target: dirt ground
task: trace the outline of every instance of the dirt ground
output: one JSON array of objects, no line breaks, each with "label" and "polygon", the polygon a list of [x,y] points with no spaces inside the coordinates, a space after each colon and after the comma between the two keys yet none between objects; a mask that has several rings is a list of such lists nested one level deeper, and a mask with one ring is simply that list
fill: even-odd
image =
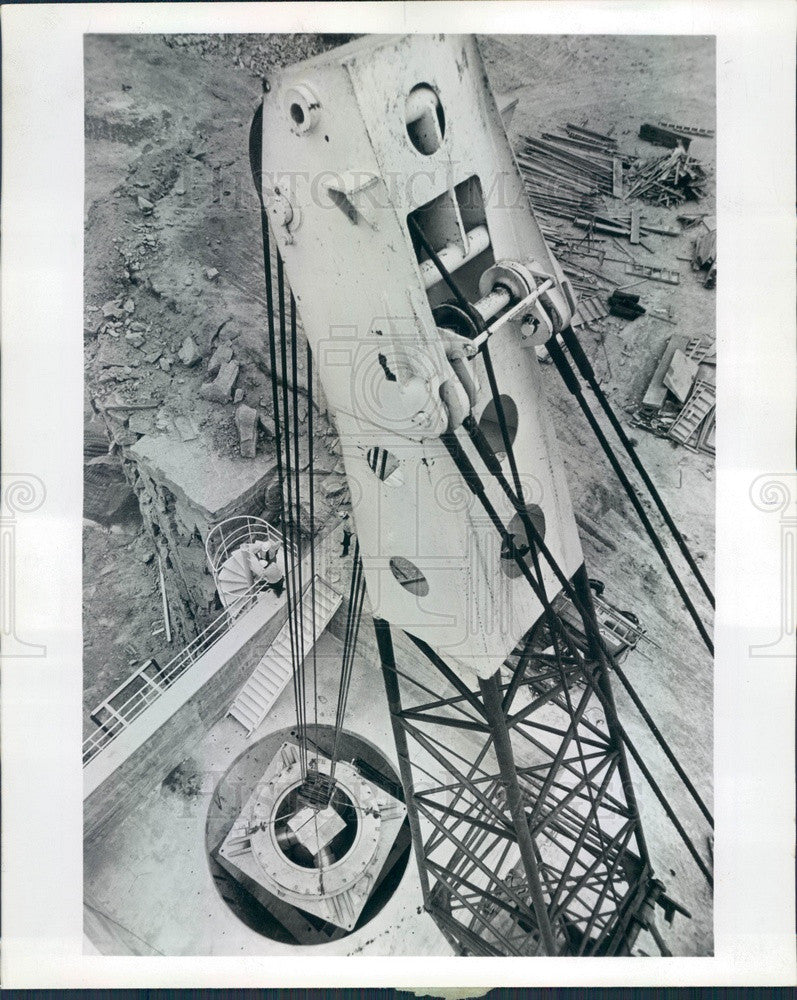
[{"label": "dirt ground", "polygon": [[[221,344],[231,344],[242,367],[236,384],[242,401],[268,413],[271,395],[266,359],[262,258],[259,248],[259,216],[246,152],[249,124],[261,88],[262,67],[312,55],[338,39],[247,37],[245,44],[219,36],[86,37],[85,346],[87,394],[97,403],[157,404],[151,409],[134,411],[129,422],[118,427],[119,440],[129,444],[139,434],[163,431],[188,418],[210,452],[240,459],[232,405],[223,406],[201,399],[198,388],[206,380],[205,365],[184,365],[178,354],[187,336],[204,358]],[[144,529],[110,509],[102,519],[84,521],[84,729],[94,730],[87,713],[150,655],[165,664],[177,651],[165,644],[157,565]],[[317,422],[318,469],[331,472],[339,459],[325,452],[324,422]],[[187,100],[186,81],[202,98]],[[270,445],[262,427],[259,432],[261,449]],[[320,520],[326,512],[322,498],[317,507]],[[139,197],[157,207],[141,209]],[[243,65],[257,62],[256,71]]]},{"label": "dirt ground", "polygon": [[[87,390],[95,400],[154,402],[135,423],[142,432],[189,415],[209,449],[229,455],[238,451],[232,404],[221,406],[198,396],[206,366],[183,364],[178,353],[189,335],[204,358],[221,343],[231,344],[242,367],[237,384],[244,402],[268,410],[270,386],[264,334],[265,314],[258,210],[249,170],[246,138],[264,74],[277,65],[295,61],[343,39],[312,36],[152,36],[86,36],[86,144],[85,347]],[[627,662],[626,670],[710,805],[712,781],[712,663],[575,404],[550,365],[543,370],[576,509],[589,517],[604,539],[586,532],[583,540],[590,573],[605,580],[607,599],[637,613],[650,638]],[[641,122],[666,120],[714,128],[714,53],[711,39],[652,37],[491,36],[479,40],[494,91],[519,97],[509,137],[551,131],[569,121],[615,135],[622,148],[654,156],[662,152],[635,139]],[[713,577],[714,489],[712,460],[632,427],[629,420],[672,333],[714,337],[714,295],[678,256],[690,256],[692,233],[678,237],[652,236],[644,263],[680,269],[678,287],[647,282],[636,288],[647,306],[672,305],[677,326],[645,316],[631,323],[608,319],[601,333],[583,332],[582,343],[647,467],[711,581]],[[162,636],[151,635],[161,612],[156,563],[145,561],[152,548],[134,517],[86,521],[84,571],[85,708],[89,709],[132,670],[131,661],[164,654]],[[693,911],[692,921],[679,918],[665,936],[676,955],[709,954],[713,942],[710,892],[659,807],[639,779],[643,820],[658,872],[671,894]],[[657,776],[666,775],[666,764],[621,691],[616,692],[620,715]],[[661,780],[705,857],[708,830],[676,782]],[[712,140],[695,139],[691,149],[711,171],[716,159]],[[322,426],[318,427],[318,464],[331,472],[338,459],[326,451]],[[622,265],[605,264],[606,274],[627,282]],[[667,223],[678,213],[662,209],[649,213]],[[714,211],[711,190],[699,210]],[[263,430],[258,446],[269,447]]]}]

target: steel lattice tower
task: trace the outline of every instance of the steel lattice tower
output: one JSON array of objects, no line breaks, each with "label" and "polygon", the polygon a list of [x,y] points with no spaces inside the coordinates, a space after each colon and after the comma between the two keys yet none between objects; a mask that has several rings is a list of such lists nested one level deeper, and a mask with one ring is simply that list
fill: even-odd
[{"label": "steel lattice tower", "polygon": [[[423,641],[413,640],[425,656],[428,672],[396,663],[389,624],[378,619],[376,633],[426,907],[458,952],[475,955],[626,955],[640,926],[648,926],[652,903],[671,905],[654,878],[616,718],[608,674],[594,648],[583,657],[573,643],[558,663],[543,649],[542,629],[536,627],[508,659],[504,670],[473,688],[467,687]],[[451,727],[467,739],[470,749],[468,760],[451,748]],[[590,599],[586,575],[582,570],[573,581],[581,598]]]}]

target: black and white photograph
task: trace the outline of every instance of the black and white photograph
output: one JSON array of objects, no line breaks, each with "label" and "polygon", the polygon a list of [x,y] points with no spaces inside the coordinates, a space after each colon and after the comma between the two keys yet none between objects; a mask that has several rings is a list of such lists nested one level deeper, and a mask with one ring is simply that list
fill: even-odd
[{"label": "black and white photograph", "polygon": [[397,989],[454,999],[496,988],[784,985],[794,983],[794,734],[797,567],[794,46],[797,8],[738,0],[497,3],[167,3],[23,4],[2,7],[2,478],[0,492],[3,814],[3,983],[7,987]]},{"label": "black and white photograph", "polygon": [[220,35],[86,35],[85,52],[84,860],[86,941],[104,955],[274,954],[523,956],[710,955],[712,951],[712,736],[716,221],[715,216],[715,50],[713,37]]}]

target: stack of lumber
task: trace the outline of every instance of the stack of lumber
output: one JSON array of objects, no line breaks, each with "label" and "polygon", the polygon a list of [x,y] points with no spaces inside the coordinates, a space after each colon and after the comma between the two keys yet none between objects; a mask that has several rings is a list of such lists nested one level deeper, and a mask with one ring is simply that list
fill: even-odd
[{"label": "stack of lumber", "polygon": [[568,123],[561,131],[565,134],[544,133],[539,137],[521,136],[522,145],[517,157],[532,204],[537,211],[558,217],[570,219],[577,215],[590,214],[601,210],[599,196],[603,194],[621,196],[623,171],[630,161],[629,157],[618,150],[615,139]]}]

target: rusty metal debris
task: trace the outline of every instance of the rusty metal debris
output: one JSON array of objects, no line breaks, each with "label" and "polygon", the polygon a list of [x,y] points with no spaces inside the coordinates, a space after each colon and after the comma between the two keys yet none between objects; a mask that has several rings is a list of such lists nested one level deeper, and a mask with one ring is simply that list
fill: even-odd
[{"label": "rusty metal debris", "polygon": [[640,127],[639,134],[640,138],[652,144],[669,148],[675,148],[680,145],[685,149],[689,148],[691,138],[683,133],[679,133],[666,128],[645,123]]},{"label": "rusty metal debris", "polygon": [[646,313],[646,309],[639,304],[640,295],[625,292],[615,289],[610,296],[608,301],[611,315],[630,320],[633,320]]}]

